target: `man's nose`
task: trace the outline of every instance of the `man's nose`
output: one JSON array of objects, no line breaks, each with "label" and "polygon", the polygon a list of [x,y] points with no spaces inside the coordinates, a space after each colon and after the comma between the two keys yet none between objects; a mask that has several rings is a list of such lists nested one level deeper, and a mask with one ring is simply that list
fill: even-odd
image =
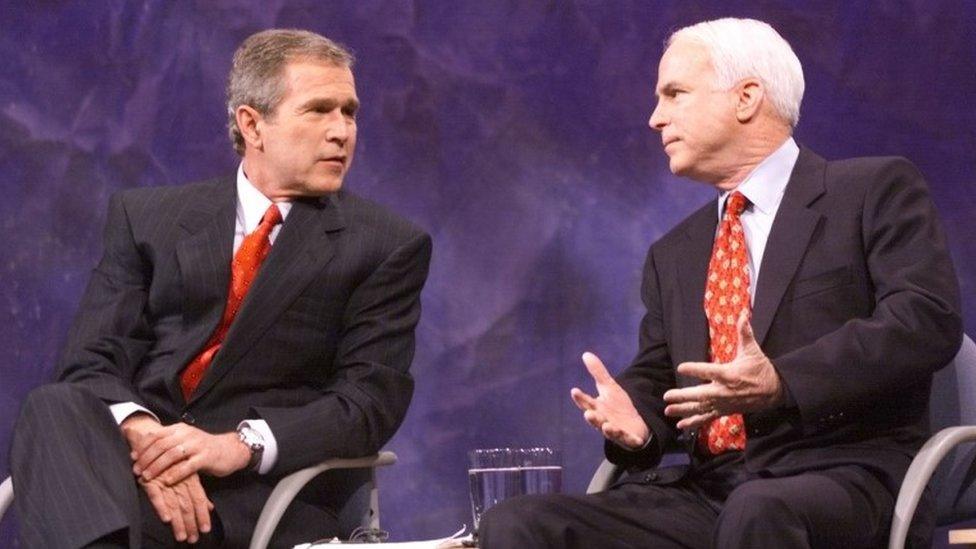
[{"label": "man's nose", "polygon": [[349,133],[348,122],[345,115],[337,108],[328,115],[325,122],[326,126],[326,136],[327,140],[336,142],[341,144],[345,142],[348,138]]},{"label": "man's nose", "polygon": [[656,105],[648,121],[648,124],[650,128],[656,131],[662,131],[664,126],[666,125],[660,102],[656,104]]}]

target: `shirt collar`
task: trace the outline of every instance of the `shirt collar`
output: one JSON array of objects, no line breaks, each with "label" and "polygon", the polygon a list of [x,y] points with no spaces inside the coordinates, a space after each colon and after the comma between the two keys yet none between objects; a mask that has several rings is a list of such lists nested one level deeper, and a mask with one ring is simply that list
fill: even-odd
[{"label": "shirt collar", "polygon": [[[243,163],[238,166],[236,182],[237,192],[237,214],[238,222],[243,224],[245,234],[252,232],[256,229],[266,211],[272,202],[251,183],[244,172]],[[276,203],[281,214],[283,223],[287,217],[292,204],[286,201]]]},{"label": "shirt collar", "polygon": [[[794,166],[799,156],[799,148],[791,136],[780,147],[762,161],[734,190],[742,193],[756,209],[767,215],[775,213],[781,201]],[[721,193],[718,206],[720,219],[728,195],[732,190]]]}]

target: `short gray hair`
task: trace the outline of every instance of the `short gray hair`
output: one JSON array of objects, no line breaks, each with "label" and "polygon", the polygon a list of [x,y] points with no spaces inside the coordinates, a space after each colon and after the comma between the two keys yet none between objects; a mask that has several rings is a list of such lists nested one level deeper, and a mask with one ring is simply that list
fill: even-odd
[{"label": "short gray hair", "polygon": [[229,135],[237,154],[244,156],[245,142],[236,121],[236,110],[242,105],[248,105],[267,117],[273,115],[285,91],[282,77],[288,62],[304,59],[322,61],[351,68],[354,62],[353,54],[343,46],[321,35],[308,31],[293,29],[271,29],[256,33],[245,39],[235,52],[226,90]]},{"label": "short gray hair", "polygon": [[805,85],[801,63],[787,41],[767,23],[751,19],[724,18],[700,23],[680,29],[672,34],[666,42],[666,47],[682,39],[692,40],[702,44],[709,50],[712,64],[717,74],[717,85],[723,89],[730,89],[743,79],[753,77],[761,81],[768,97],[777,113],[795,129],[799,120],[800,108]]}]

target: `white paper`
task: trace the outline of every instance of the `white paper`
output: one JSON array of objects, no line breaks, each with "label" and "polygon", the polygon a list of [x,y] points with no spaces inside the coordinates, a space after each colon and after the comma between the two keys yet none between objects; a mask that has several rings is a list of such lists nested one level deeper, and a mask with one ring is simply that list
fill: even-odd
[{"label": "white paper", "polygon": [[306,543],[297,545],[292,549],[330,549],[340,547],[352,547],[365,549],[372,548],[419,549],[439,549],[443,547],[459,547],[466,527],[463,525],[459,530],[449,537],[431,540],[400,542],[366,543],[341,543],[337,538],[327,543],[315,543],[317,544]]}]

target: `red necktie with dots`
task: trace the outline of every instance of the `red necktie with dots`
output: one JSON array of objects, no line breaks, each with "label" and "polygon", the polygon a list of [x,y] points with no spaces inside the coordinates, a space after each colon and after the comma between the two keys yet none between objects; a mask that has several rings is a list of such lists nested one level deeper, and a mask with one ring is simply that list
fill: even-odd
[{"label": "red necktie with dots", "polygon": [[262,263],[270,251],[271,245],[269,236],[275,226],[283,221],[277,205],[272,204],[265,213],[257,229],[244,238],[232,261],[231,268],[231,282],[223,315],[218,327],[208,340],[202,352],[188,364],[181,374],[180,382],[184,398],[188,400],[196,388],[220,347]]},{"label": "red necktie with dots", "polygon": [[[727,200],[725,211],[717,234],[708,268],[704,305],[709,328],[709,354],[711,362],[726,363],[734,359],[737,351],[738,337],[736,326],[737,320],[742,310],[751,310],[749,289],[750,279],[747,249],[740,215],[747,205],[747,200],[740,192],[733,192]],[[746,438],[742,414],[717,417],[699,429],[699,448],[707,454],[720,454],[727,451],[745,450]]]}]

